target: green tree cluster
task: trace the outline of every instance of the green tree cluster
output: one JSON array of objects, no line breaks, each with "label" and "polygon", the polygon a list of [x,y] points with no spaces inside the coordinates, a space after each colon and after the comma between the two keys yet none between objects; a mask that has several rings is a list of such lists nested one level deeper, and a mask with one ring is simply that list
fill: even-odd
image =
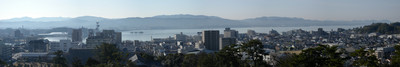
[{"label": "green tree cluster", "polygon": [[372,33],[376,32],[374,33],[390,34],[399,34],[400,32],[400,22],[396,22],[392,23],[389,23],[391,24],[385,23],[374,23],[370,25],[364,26],[365,27],[354,29],[357,31],[361,33]]},{"label": "green tree cluster", "polygon": [[372,50],[365,50],[365,48],[360,48],[362,49],[359,49],[349,55],[352,56],[355,60],[353,62],[353,66],[366,66],[373,67],[377,67],[379,66],[378,61],[378,60],[375,55],[372,54],[376,51]]},{"label": "green tree cluster", "polygon": [[76,57],[73,58],[72,67],[84,67],[84,65],[83,65],[81,60]]},{"label": "green tree cluster", "polygon": [[[184,57],[184,55],[182,54],[169,54],[166,56],[165,57],[162,62],[162,64],[166,67],[180,67],[182,64]],[[193,58],[195,58],[194,56]]]},{"label": "green tree cluster", "polygon": [[393,67],[400,67],[400,45],[395,45],[397,46],[394,46],[395,51],[394,54],[396,55],[392,56],[392,57],[390,65]]},{"label": "green tree cluster", "polygon": [[[213,53],[186,54],[169,54],[165,56],[159,56],[157,57],[143,53],[139,53],[139,55],[146,60],[145,63],[159,62],[165,67],[270,67],[267,63],[263,61],[262,55],[265,55],[262,49],[263,47],[261,42],[257,40],[252,40],[241,45],[233,44],[226,47],[217,52]],[[318,47],[310,48],[304,50],[299,54],[292,54],[286,53],[279,57],[274,58],[276,61],[276,66],[281,67],[341,67],[346,65],[347,62],[354,66],[365,66],[372,67],[383,66],[378,63],[378,60],[375,55],[373,55],[374,50],[367,50],[363,48],[356,50],[355,52],[349,53],[335,46],[319,45]],[[130,61],[124,60],[128,58],[114,45],[112,44],[101,44],[97,49],[97,53],[95,57],[87,59],[86,65],[83,65],[79,59],[74,59],[74,62],[72,64],[73,67],[136,67],[136,64]],[[57,67],[66,67],[66,61],[64,57],[62,51],[53,52],[56,56],[53,60]],[[396,45],[394,55],[391,60],[390,66],[396,67],[400,67],[400,46]],[[242,53],[247,53],[248,57],[244,57]]]},{"label": "green tree cluster", "polygon": [[[102,45],[98,46],[97,46],[96,50],[97,48],[96,55],[95,54],[94,58],[89,58],[87,61],[85,66],[90,67],[121,67],[125,66],[131,63],[126,63],[128,62],[127,57],[127,55],[126,55],[119,50],[116,45],[112,44],[103,43]],[[76,66],[81,66],[78,64],[76,64]]]},{"label": "green tree cluster", "polygon": [[[362,66],[375,67],[382,66],[386,66],[383,64],[379,64],[378,61],[379,61],[375,55],[373,55],[374,51],[372,50],[367,50],[364,48],[359,49],[354,52],[349,53],[343,50],[344,49],[340,50],[336,46],[332,46],[332,47],[324,45],[318,45],[320,46],[314,48],[310,48],[303,50],[302,51],[299,55],[293,54],[283,54],[286,56],[280,57],[274,59],[277,60],[277,66],[282,67],[340,67],[348,65],[346,64],[350,64],[353,66],[358,66],[356,67]],[[395,46],[396,51],[396,56],[393,57],[391,66],[398,67],[397,63],[399,63],[399,58],[397,55],[400,55],[400,52],[397,52],[400,50],[400,46]]]},{"label": "green tree cluster", "polygon": [[5,64],[8,64],[0,59],[0,66],[7,65]]},{"label": "green tree cluster", "polygon": [[62,55],[64,54],[63,51],[57,50],[59,51],[54,52],[53,54],[57,56],[53,58],[53,63],[54,63],[56,67],[68,67],[66,58]]},{"label": "green tree cluster", "polygon": [[239,60],[241,59],[241,55],[240,55],[238,50],[241,48],[234,48],[239,45],[233,44],[228,46],[227,46],[219,51],[216,55],[217,56],[217,60],[221,61],[217,63],[219,66],[224,67],[231,67],[240,66],[244,66],[242,65],[241,65],[243,61]]},{"label": "green tree cluster", "polygon": [[[242,45],[233,44],[228,46],[227,46],[219,51],[214,53],[209,53],[189,54],[185,54],[187,55],[179,54],[169,54],[165,56],[157,58],[160,59],[164,67],[194,67],[192,66],[198,67],[264,67],[269,66],[263,60],[264,51],[262,49],[263,47],[261,42],[257,40],[252,40]],[[240,59],[243,57],[241,53],[246,52],[249,56],[244,59]]]},{"label": "green tree cluster", "polygon": [[125,57],[116,45],[112,44],[103,43],[105,44],[98,46],[97,47],[97,51],[98,51],[97,55],[94,56],[102,63],[112,63],[124,61],[124,57]]},{"label": "green tree cluster", "polygon": [[263,55],[267,55],[263,53],[266,52],[262,49],[264,48],[262,43],[258,40],[252,40],[248,41],[248,43],[243,43],[243,45],[241,45],[239,50],[241,51],[239,52],[243,52],[248,53],[246,54],[250,56],[246,57],[246,60],[244,61],[248,61],[248,65],[249,64],[252,66],[257,67],[261,67],[268,66],[265,64],[267,63],[263,61]]},{"label": "green tree cluster", "polygon": [[343,57],[340,56],[344,53],[344,52],[337,49],[337,46],[332,46],[332,47],[324,45],[320,45],[317,47],[313,48],[309,48],[305,50],[301,50],[303,51],[298,55],[294,54],[289,54],[283,58],[276,59],[278,60],[277,66],[282,67],[340,67],[344,65],[344,62],[349,58]]}]

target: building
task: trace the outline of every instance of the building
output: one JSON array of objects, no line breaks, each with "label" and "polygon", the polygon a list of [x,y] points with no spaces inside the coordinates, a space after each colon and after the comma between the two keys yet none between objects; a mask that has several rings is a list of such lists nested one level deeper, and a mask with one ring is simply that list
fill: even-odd
[{"label": "building", "polygon": [[20,38],[24,36],[23,35],[21,31],[20,30],[16,30],[15,32],[14,30],[14,35],[16,38]]},{"label": "building", "polygon": [[94,36],[89,36],[86,40],[86,48],[97,48],[95,47],[104,43],[115,44],[121,44],[122,41],[121,32],[116,32],[113,30],[104,30],[101,32],[96,33],[96,35]]},{"label": "building", "polygon": [[224,38],[238,38],[239,33],[238,35],[238,31],[235,30],[231,30],[230,28],[225,28],[224,33]]},{"label": "building", "polygon": [[251,36],[255,36],[256,34],[257,33],[253,30],[247,30],[247,35]]},{"label": "building", "polygon": [[82,40],[82,29],[73,29],[72,34],[72,42],[81,42]]},{"label": "building", "polygon": [[220,49],[224,48],[224,47],[229,45],[236,44],[237,41],[236,38],[220,38],[220,47],[219,45]]},{"label": "building", "polygon": [[202,32],[202,40],[204,44],[206,49],[216,51],[220,50],[219,49],[219,43],[220,45],[219,40],[219,36],[220,38],[219,34],[220,35],[218,30],[206,30]]},{"label": "building", "polygon": [[280,35],[278,31],[277,33],[277,31],[272,29],[273,30],[269,31],[269,34],[273,36],[277,36]]},{"label": "building", "polygon": [[44,40],[43,39],[39,40],[35,40],[29,41],[28,45],[29,43],[29,51],[32,52],[47,52],[48,50],[48,48],[49,44],[48,46],[49,41],[48,40]]},{"label": "building", "polygon": [[49,52],[55,52],[59,50],[63,51],[64,53],[68,53],[70,48],[74,47],[72,46],[76,46],[80,43],[78,42],[73,42],[70,40],[61,40],[58,42],[50,42],[49,46],[50,44],[49,48]]},{"label": "building", "polygon": [[12,65],[16,67],[55,67],[55,64],[51,62],[14,62]]},{"label": "building", "polygon": [[50,54],[47,52],[31,52],[27,53],[23,52],[18,53],[14,54],[12,58],[19,61],[33,62],[48,61],[52,60],[55,56],[55,55]]},{"label": "building", "polygon": [[198,49],[203,49],[204,47],[204,45],[202,41],[197,41],[199,42],[195,42],[195,48]]},{"label": "building", "polygon": [[185,35],[181,32],[180,34],[175,34],[174,39],[178,41],[185,41],[187,39],[187,35]]},{"label": "building", "polygon": [[66,53],[64,56],[66,59],[68,63],[72,63],[73,61],[77,59],[82,61],[83,63],[81,64],[86,64],[84,63],[88,61],[86,60],[91,57],[95,57],[93,56],[96,55],[96,51],[98,50],[94,49],[80,48],[71,48],[69,51],[69,53]]},{"label": "building", "polygon": [[11,47],[12,49],[11,45],[5,45],[2,41],[1,39],[0,41],[0,60],[7,60],[11,59],[12,54],[12,50]]},{"label": "building", "polygon": [[324,36],[329,34],[322,29],[324,28],[318,28],[318,31],[312,33],[315,35],[320,36]]},{"label": "building", "polygon": [[135,54],[136,55],[134,55],[128,59],[130,61],[134,63],[139,66],[144,65],[145,65],[144,61],[145,61],[143,58]]}]

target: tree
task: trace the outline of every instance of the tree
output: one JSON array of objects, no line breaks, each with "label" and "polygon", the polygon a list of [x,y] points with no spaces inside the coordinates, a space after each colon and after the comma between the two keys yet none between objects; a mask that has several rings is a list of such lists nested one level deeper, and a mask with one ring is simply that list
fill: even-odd
[{"label": "tree", "polygon": [[0,59],[0,66],[6,65],[8,64]]},{"label": "tree", "polygon": [[355,60],[353,61],[353,65],[356,66],[365,66],[378,67],[378,60],[374,54],[373,56],[373,52],[375,51],[371,50],[365,51],[365,48],[360,48],[362,49],[359,49],[349,55],[352,56]]},{"label": "tree", "polygon": [[81,60],[76,57],[73,58],[74,61],[72,63],[72,67],[84,67],[84,65],[83,65]]},{"label": "tree", "polygon": [[251,60],[248,60],[250,64],[256,67],[259,67],[260,65],[265,66],[266,63],[263,60],[263,55],[265,55],[264,52],[262,43],[258,40],[251,40],[247,43],[243,43],[243,44],[240,48],[241,51],[246,53],[248,53],[246,54],[250,56],[246,58],[249,59]]},{"label": "tree", "polygon": [[395,53],[394,57],[393,55],[391,61],[390,65],[393,67],[400,67],[400,45],[396,45],[395,47],[394,45],[395,50],[394,54]]},{"label": "tree", "polygon": [[217,67],[215,62],[217,61],[215,55],[212,53],[208,54],[204,53],[199,53],[198,56],[199,57],[198,61],[197,65],[198,63],[197,67]]},{"label": "tree", "polygon": [[96,67],[94,66],[100,64],[100,62],[90,57],[89,59],[88,57],[88,61],[87,59],[85,66],[94,67]]},{"label": "tree", "polygon": [[117,47],[116,45],[112,44],[103,43],[102,45],[98,46],[97,47],[97,53],[98,51],[97,55],[94,56],[102,63],[109,63],[118,62],[127,61],[125,60],[124,59],[125,56],[120,51]]},{"label": "tree", "polygon": [[155,56],[149,55],[151,54],[147,54],[143,52],[142,53],[138,53],[140,57],[141,57],[145,60],[142,61],[145,63],[150,63],[158,61],[156,59],[155,61]]},{"label": "tree", "polygon": [[216,53],[216,56],[218,60],[218,62],[216,62],[218,66],[219,67],[231,67],[240,66],[241,63],[239,51],[238,52],[239,48],[235,48],[239,45],[233,44],[231,45],[227,46],[220,50],[220,51]]},{"label": "tree", "polygon": [[137,67],[135,63],[131,61],[128,61],[127,65],[126,63],[126,67]]},{"label": "tree", "polygon": [[184,55],[184,56],[182,64],[182,67],[192,67],[193,65],[197,65],[198,58],[197,55],[193,54],[188,54]]},{"label": "tree", "polygon": [[[87,66],[105,67],[120,67],[125,65],[126,64],[123,64],[127,62],[127,58],[125,57],[129,54],[124,55],[123,52],[120,51],[115,44],[112,44],[105,43],[101,44],[102,45],[96,47],[96,55],[93,57],[96,59],[90,58],[88,59]],[[90,63],[89,61],[90,59]]]},{"label": "tree", "polygon": [[317,47],[313,48],[309,48],[305,50],[301,50],[303,51],[298,55],[294,54],[286,54],[286,56],[282,58],[284,59],[279,58],[277,65],[281,67],[341,67],[348,58],[342,57],[339,56],[345,52],[343,51],[338,51],[337,46],[333,46],[331,47],[324,45],[320,45]]},{"label": "tree", "polygon": [[66,58],[63,57],[63,51],[57,50],[59,51],[57,51],[53,53],[57,56],[53,58],[54,65],[55,63],[57,67],[67,67],[67,63]]},{"label": "tree", "polygon": [[298,55],[294,54],[284,53],[283,55],[282,53],[282,56],[277,57],[279,56],[274,56],[274,60],[276,61],[276,66],[281,67],[297,67],[295,66],[299,65],[299,61],[298,63],[296,59]]},{"label": "tree", "polygon": [[396,34],[400,33],[400,22],[395,22],[393,23],[388,24],[386,23],[374,23],[370,25],[365,26],[361,28],[357,28],[353,30],[360,32],[358,33],[375,33],[390,34]]},{"label": "tree", "polygon": [[169,54],[165,56],[165,60],[163,61],[162,62],[165,67],[178,67],[182,66],[183,58],[184,60],[184,55],[182,54]]},{"label": "tree", "polygon": [[302,51],[299,55],[297,59],[300,62],[302,62],[301,66],[302,65],[303,65],[307,67],[319,67],[321,66],[326,67],[326,66],[330,67],[334,67],[343,66],[343,65],[347,58],[343,58],[339,56],[345,52],[341,52],[343,51],[336,52],[337,50],[337,46],[334,46],[330,47],[326,45],[319,45],[318,47],[314,48],[310,48]]}]

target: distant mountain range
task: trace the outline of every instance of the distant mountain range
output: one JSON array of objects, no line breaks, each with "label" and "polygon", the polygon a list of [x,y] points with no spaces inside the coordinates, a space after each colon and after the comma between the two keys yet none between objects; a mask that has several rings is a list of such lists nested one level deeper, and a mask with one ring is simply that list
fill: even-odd
[{"label": "distant mountain range", "polygon": [[391,22],[387,20],[368,20],[346,21],[332,21],[310,20],[301,18],[281,17],[263,17],[253,18],[241,20],[234,20],[226,19],[214,16],[196,15],[180,14],[178,15],[162,15],[151,17],[143,17],[145,18],[137,17],[132,17],[115,19],[111,19],[99,17],[91,16],[84,16],[72,18],[62,17],[53,17],[33,18],[27,17],[8,19],[4,20],[0,20],[0,28],[18,28],[24,26],[24,28],[41,29],[53,28],[60,27],[65,27],[78,28],[80,27],[95,28],[96,24],[95,22],[100,22],[100,28],[105,29],[127,30],[144,29],[175,29],[198,28],[213,28],[236,27],[260,27],[283,26],[328,26],[337,25],[335,26],[344,25],[367,25],[373,23],[383,22],[386,23]]}]

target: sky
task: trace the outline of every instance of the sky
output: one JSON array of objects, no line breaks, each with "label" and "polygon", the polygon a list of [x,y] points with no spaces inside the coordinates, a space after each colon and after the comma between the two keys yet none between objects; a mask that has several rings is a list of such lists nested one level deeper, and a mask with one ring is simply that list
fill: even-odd
[{"label": "sky", "polygon": [[296,17],[315,20],[381,20],[400,21],[400,0],[0,0],[0,19],[7,19],[21,17],[31,17],[35,18],[42,17],[67,17],[90,16],[96,16],[108,18],[144,17],[150,17],[158,15],[190,14],[197,15],[201,15],[216,16],[228,19],[239,20],[258,17],[267,16],[292,17]]}]

